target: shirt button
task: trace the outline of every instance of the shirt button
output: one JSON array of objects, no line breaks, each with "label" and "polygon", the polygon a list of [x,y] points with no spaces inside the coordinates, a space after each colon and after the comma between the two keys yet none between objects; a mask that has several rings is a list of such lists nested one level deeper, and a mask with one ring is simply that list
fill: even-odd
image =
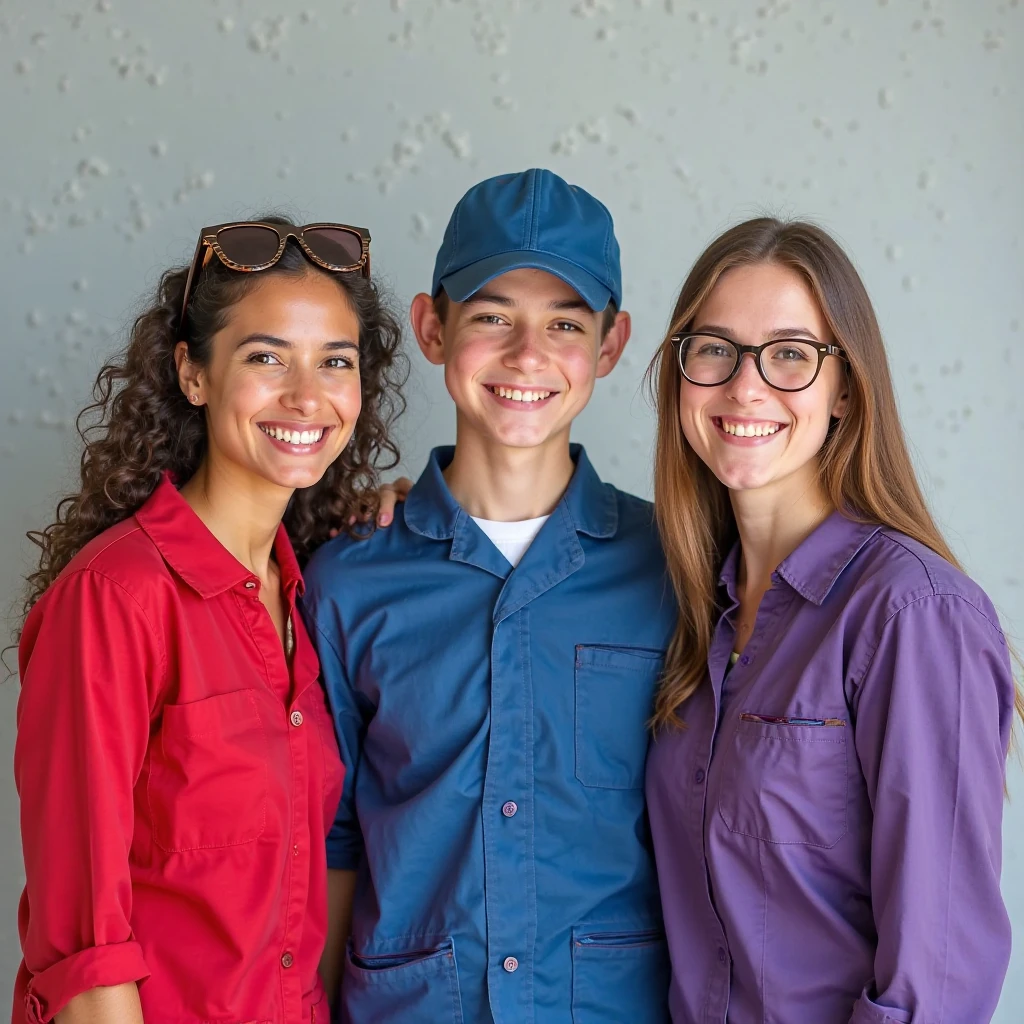
[{"label": "shirt button", "polygon": [[251,580],[245,582],[245,588],[250,590],[256,588],[256,583]]},{"label": "shirt button", "polygon": [[292,954],[287,952],[282,955],[281,960],[282,967],[286,969],[293,967],[294,960]]},{"label": "shirt button", "polygon": [[295,727],[301,726],[303,722],[303,716],[301,712],[295,709],[290,716],[290,722]]},{"label": "shirt button", "polygon": [[704,769],[699,769],[695,772],[694,779],[695,783],[699,785],[704,782],[706,775]]},{"label": "shirt button", "polygon": [[509,973],[513,973],[517,970],[519,965],[518,961],[515,957],[509,956],[504,960],[503,965],[504,970]]},{"label": "shirt button", "polygon": [[746,665],[750,663],[751,659],[749,655],[743,654],[740,659],[741,664]]},{"label": "shirt button", "polygon": [[720,963],[724,965],[727,960],[727,955],[725,949],[719,946],[718,953],[718,959]]},{"label": "shirt button", "polygon": [[502,814],[507,818],[511,818],[517,813],[518,807],[514,801],[508,801],[502,805]]}]

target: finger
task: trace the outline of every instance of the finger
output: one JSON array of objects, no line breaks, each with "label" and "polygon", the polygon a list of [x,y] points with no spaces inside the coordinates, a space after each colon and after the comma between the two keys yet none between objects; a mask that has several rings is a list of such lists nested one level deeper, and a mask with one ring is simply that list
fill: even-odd
[{"label": "finger", "polygon": [[380,503],[377,516],[377,523],[381,526],[387,526],[392,522],[396,503],[396,491],[389,485],[385,485],[382,489],[379,496]]}]

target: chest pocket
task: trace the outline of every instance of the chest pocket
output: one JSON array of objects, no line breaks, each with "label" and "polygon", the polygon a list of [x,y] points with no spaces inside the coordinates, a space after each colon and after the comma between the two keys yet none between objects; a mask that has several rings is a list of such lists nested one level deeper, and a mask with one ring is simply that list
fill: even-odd
[{"label": "chest pocket", "polygon": [[726,756],[718,811],[730,831],[773,843],[833,847],[847,832],[848,778],[847,749],[849,726],[841,719],[826,719],[827,724],[768,723],[749,716],[740,719],[729,751],[715,756]]},{"label": "chest pocket", "polygon": [[240,845],[254,841],[264,832],[268,791],[267,740],[252,690],[243,689],[185,704],[165,706],[160,732],[153,738],[148,793],[154,839],[159,847],[169,852]]},{"label": "chest pocket", "polygon": [[580,645],[576,648],[575,671],[575,776],[586,787],[613,789],[642,789],[649,734],[647,724],[653,709],[654,694],[663,665],[664,651],[638,647],[594,645]]}]

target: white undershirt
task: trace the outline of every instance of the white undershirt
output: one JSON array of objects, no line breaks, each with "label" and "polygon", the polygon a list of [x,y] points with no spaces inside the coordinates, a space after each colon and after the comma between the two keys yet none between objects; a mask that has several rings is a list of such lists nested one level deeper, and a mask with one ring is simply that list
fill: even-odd
[{"label": "white undershirt", "polygon": [[513,567],[517,565],[549,517],[543,516],[538,518],[514,522],[494,521],[472,517],[475,522]]}]

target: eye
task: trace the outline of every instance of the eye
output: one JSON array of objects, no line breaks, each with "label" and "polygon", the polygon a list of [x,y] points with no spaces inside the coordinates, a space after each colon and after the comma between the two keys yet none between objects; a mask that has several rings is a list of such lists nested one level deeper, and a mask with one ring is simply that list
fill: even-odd
[{"label": "eye", "polygon": [[552,325],[553,330],[564,332],[578,332],[584,330],[581,326],[575,323],[568,321],[559,321]]},{"label": "eye", "polygon": [[810,357],[806,346],[796,343],[783,343],[772,350],[772,359],[779,361],[794,362],[807,361]]},{"label": "eye", "polygon": [[695,354],[702,357],[717,358],[732,358],[733,353],[731,347],[720,341],[707,341],[701,343],[697,346]]},{"label": "eye", "polygon": [[258,363],[266,365],[271,365],[275,363],[281,363],[273,352],[262,351],[253,353],[248,357],[247,362],[252,363]]},{"label": "eye", "polygon": [[504,319],[499,314],[483,314],[475,318],[476,322],[492,325],[501,325],[505,323]]},{"label": "eye", "polygon": [[343,356],[334,356],[325,360],[325,364],[328,368],[335,369],[351,369],[355,367],[355,361],[349,357]]}]

